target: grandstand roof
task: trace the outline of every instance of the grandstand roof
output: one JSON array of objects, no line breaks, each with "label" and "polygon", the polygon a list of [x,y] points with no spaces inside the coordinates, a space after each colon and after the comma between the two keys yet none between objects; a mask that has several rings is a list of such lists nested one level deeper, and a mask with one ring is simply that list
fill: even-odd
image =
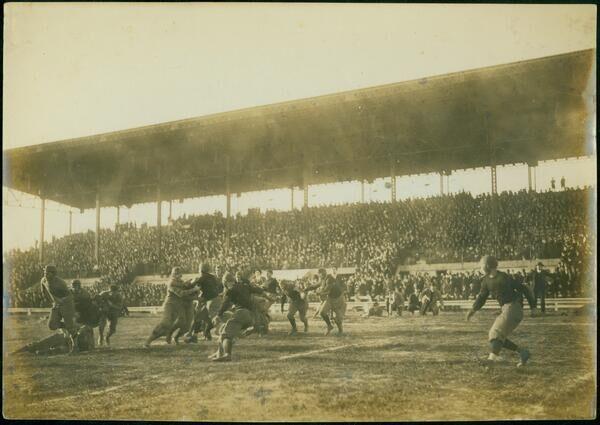
[{"label": "grandstand roof", "polygon": [[14,149],[4,151],[3,185],[78,208],[95,206],[95,192],[100,188],[101,206],[127,205],[155,201],[157,183],[161,182],[162,199],[178,199],[226,193],[226,156],[230,157],[230,189],[234,193],[302,185],[304,164],[311,164],[310,184],[389,177],[392,161],[397,175],[403,175],[488,166],[492,160],[490,145],[494,147],[495,164],[521,163],[594,154],[595,129],[589,122],[596,113],[586,109],[595,94],[595,87],[586,90],[595,60],[595,49],[566,54],[276,104]]}]

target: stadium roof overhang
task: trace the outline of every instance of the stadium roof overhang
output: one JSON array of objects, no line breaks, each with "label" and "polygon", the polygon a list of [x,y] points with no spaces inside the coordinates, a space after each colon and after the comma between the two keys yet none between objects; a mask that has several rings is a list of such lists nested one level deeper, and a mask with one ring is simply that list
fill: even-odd
[{"label": "stadium roof overhang", "polygon": [[595,153],[595,82],[592,71],[595,60],[595,49],[544,58],[265,106],[4,151],[4,186],[79,208],[93,208],[98,190],[102,206],[132,205],[156,200],[159,182],[162,199],[179,199],[220,194],[252,191],[315,184],[386,177],[394,168],[396,176],[488,166],[493,162],[498,165],[589,155]]}]

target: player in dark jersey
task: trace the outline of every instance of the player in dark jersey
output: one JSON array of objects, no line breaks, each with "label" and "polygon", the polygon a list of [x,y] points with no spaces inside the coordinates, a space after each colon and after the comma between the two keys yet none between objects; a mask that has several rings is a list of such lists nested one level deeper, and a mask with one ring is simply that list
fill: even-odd
[{"label": "player in dark jersey", "polygon": [[64,329],[72,336],[78,331],[74,321],[75,317],[75,306],[72,292],[65,281],[58,277],[56,267],[52,265],[47,265],[44,270],[44,276],[41,281],[42,295],[46,294],[51,298],[53,305],[49,316],[48,325],[50,330]]},{"label": "player in dark jersey", "polygon": [[[99,335],[98,344],[102,346],[104,342],[108,345],[110,345],[110,339],[113,334],[116,333],[118,321],[122,311],[124,302],[118,286],[115,284],[110,284],[110,291],[103,291],[98,295],[97,299],[100,306],[101,314],[99,326]],[[105,338],[104,333],[107,323],[109,324],[109,330]]]},{"label": "player in dark jersey", "polygon": [[305,297],[302,296],[301,292],[297,290],[291,282],[279,281],[279,287],[286,298],[289,302],[289,307],[287,316],[292,328],[289,335],[297,335],[297,328],[295,318],[295,314],[298,313],[300,318],[304,325],[304,332],[308,332],[308,320],[306,316],[308,309],[308,302]]},{"label": "player in dark jersey", "polygon": [[83,288],[80,281],[76,279],[71,283],[75,309],[75,314],[74,319],[79,324],[85,324],[92,327],[96,327],[99,325],[100,315],[100,311],[98,307],[87,290]]},{"label": "player in dark jersey", "polygon": [[498,261],[493,256],[484,256],[481,260],[481,267],[484,274],[481,284],[481,290],[474,303],[472,308],[467,314],[466,319],[469,320],[483,306],[490,295],[497,300],[502,309],[501,313],[496,319],[489,332],[490,353],[487,360],[494,361],[501,361],[499,354],[502,348],[517,352],[520,357],[518,367],[525,365],[530,357],[529,351],[524,348],[520,348],[508,338],[523,319],[523,296],[526,297],[531,309],[531,316],[536,315],[536,308],[535,299],[524,285],[515,281],[507,274],[497,270]]},{"label": "player in dark jersey", "polygon": [[345,285],[342,285],[333,278],[333,276],[329,275],[324,268],[318,270],[319,280],[318,285],[313,285],[307,288],[309,290],[318,288],[321,297],[323,301],[320,307],[319,312],[322,318],[327,325],[326,336],[334,329],[331,323],[330,315],[334,315],[334,320],[338,328],[338,335],[343,335],[343,322],[346,310],[345,289]]},{"label": "player in dark jersey", "polygon": [[214,325],[217,326],[223,322],[223,316],[226,311],[231,308],[233,309],[233,314],[220,329],[219,345],[216,353],[209,357],[214,361],[231,361],[232,349],[235,338],[238,338],[245,329],[251,328],[254,324],[255,315],[252,310],[255,308],[252,299],[253,294],[261,295],[263,293],[262,289],[250,284],[245,277],[241,277],[239,283],[227,276],[224,280],[225,288],[222,305],[213,321]]},{"label": "player in dark jersey", "polygon": [[223,286],[218,280],[216,276],[210,273],[210,266],[207,262],[200,265],[200,276],[192,281],[192,285],[197,286],[200,290],[200,295],[195,309],[194,320],[194,324],[191,330],[186,336],[186,342],[193,342],[197,340],[196,334],[201,328],[206,340],[212,340],[211,331],[213,327],[212,320],[217,314],[222,304],[222,298]]}]

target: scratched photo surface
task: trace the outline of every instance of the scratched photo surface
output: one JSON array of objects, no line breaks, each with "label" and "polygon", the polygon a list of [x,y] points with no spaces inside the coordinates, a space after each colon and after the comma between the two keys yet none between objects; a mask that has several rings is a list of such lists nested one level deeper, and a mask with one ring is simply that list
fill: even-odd
[{"label": "scratched photo surface", "polygon": [[592,419],[596,414],[596,8],[592,5],[497,5],[12,3],[4,5],[3,173],[3,416],[12,419],[223,421],[421,421],[528,419]]}]

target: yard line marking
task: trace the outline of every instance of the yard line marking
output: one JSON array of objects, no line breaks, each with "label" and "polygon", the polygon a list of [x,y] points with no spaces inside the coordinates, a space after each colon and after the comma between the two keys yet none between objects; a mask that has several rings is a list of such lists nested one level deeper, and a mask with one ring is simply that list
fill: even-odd
[{"label": "yard line marking", "polygon": [[402,337],[391,337],[393,338],[388,338],[379,342],[369,341],[361,343],[349,344],[308,351],[279,357],[278,360],[284,360],[301,357],[309,356],[322,353],[336,351],[348,348],[357,347],[363,348],[364,347],[375,348],[375,347],[379,348],[398,343]]},{"label": "yard line marking", "polygon": [[[123,384],[106,388],[104,389],[91,392],[87,392],[64,397],[60,397],[51,399],[41,400],[41,403],[60,402],[83,397],[94,396],[100,395],[114,391],[124,387],[135,385],[139,385],[141,383],[139,380]],[[160,377],[159,375],[154,375],[156,376],[151,376],[145,379],[145,381],[154,380]]]}]

